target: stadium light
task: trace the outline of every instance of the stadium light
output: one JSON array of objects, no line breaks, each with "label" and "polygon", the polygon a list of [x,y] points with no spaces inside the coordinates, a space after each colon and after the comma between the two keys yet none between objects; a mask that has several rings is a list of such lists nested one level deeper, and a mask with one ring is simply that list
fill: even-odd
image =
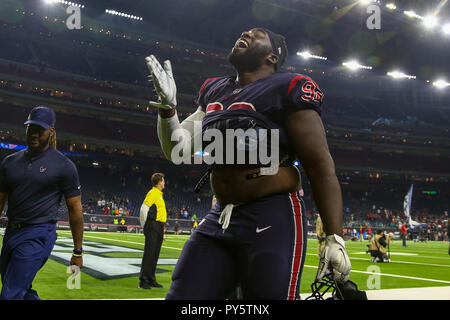
[{"label": "stadium light", "polygon": [[54,4],[58,3],[67,5],[71,6],[75,6],[80,8],[84,8],[85,7],[84,5],[72,2],[63,0],[45,0],[43,1],[47,4]]},{"label": "stadium light", "polygon": [[449,86],[450,86],[450,82],[449,84],[447,81],[441,79],[439,80],[438,80],[434,82],[433,81],[433,86],[437,87],[439,89],[443,89]]},{"label": "stadium light", "polygon": [[404,14],[411,18],[423,19],[423,17],[415,13],[415,12],[411,10],[409,11],[404,11]]},{"label": "stadium light", "polygon": [[390,3],[386,4],[386,7],[390,10],[396,10],[397,8],[395,4],[393,3]]},{"label": "stadium light", "polygon": [[423,18],[423,23],[426,29],[431,29],[435,28],[438,24],[438,19],[433,15],[429,15]]},{"label": "stadium light", "polygon": [[327,60],[327,57],[317,56],[318,55],[313,55],[309,52],[307,51],[303,51],[305,52],[297,52],[297,55],[301,56],[304,59],[308,59],[313,58],[311,59]]},{"label": "stadium light", "polygon": [[117,10],[106,9],[105,12],[112,15],[115,15],[123,17],[130,19],[142,21],[144,19],[141,17],[137,16],[126,13],[115,11]]},{"label": "stadium light", "polygon": [[446,35],[450,35],[450,23],[445,24],[442,28],[442,32]]},{"label": "stadium light", "polygon": [[380,1],[378,0],[360,0],[360,2],[359,0],[360,4],[364,5],[368,5],[372,3],[380,3]]},{"label": "stadium light", "polygon": [[354,60],[349,61],[345,62],[342,65],[348,68],[353,71],[359,69],[366,69],[370,70],[373,68],[370,66],[364,66],[362,65],[358,62]]},{"label": "stadium light", "polygon": [[416,79],[416,76],[408,75],[404,74],[403,72],[395,71],[391,71],[393,72],[388,72],[387,75],[395,79],[407,78],[408,79]]}]

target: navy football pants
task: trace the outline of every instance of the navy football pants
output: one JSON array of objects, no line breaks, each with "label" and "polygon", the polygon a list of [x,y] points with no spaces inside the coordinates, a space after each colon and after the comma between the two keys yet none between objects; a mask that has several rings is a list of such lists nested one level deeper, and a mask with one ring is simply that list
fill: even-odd
[{"label": "navy football pants", "polygon": [[298,193],[280,194],[235,207],[232,214],[229,227],[223,233],[222,226],[216,222],[222,208],[218,203],[199,225],[185,245],[172,275],[172,285],[165,299],[185,300],[190,299],[227,299],[240,285],[243,299],[298,299],[301,274],[305,258],[307,229],[305,211],[303,201]]},{"label": "navy football pants", "polygon": [[54,246],[57,237],[56,232],[56,225],[53,223],[28,226],[20,229],[7,227],[3,240],[3,245],[0,258],[0,269],[2,288],[0,299],[13,300],[38,300],[40,299],[36,291],[32,289],[32,283],[37,273],[47,260]]}]

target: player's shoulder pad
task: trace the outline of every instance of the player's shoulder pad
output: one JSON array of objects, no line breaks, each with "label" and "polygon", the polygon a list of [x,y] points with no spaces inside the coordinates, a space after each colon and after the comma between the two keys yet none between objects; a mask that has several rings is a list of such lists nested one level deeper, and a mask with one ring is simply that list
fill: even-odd
[{"label": "player's shoulder pad", "polygon": [[213,78],[208,78],[202,85],[199,93],[201,94],[208,91],[211,86],[220,79],[224,78],[226,77],[211,77]]},{"label": "player's shoulder pad", "polygon": [[284,94],[296,101],[304,103],[312,103],[318,106],[322,105],[324,94],[317,83],[310,77],[306,75],[295,73],[288,73],[284,75],[282,89]]},{"label": "player's shoulder pad", "polygon": [[313,83],[316,88],[320,90],[319,85],[310,77],[306,75],[297,73],[286,73],[284,76],[284,80],[287,85],[287,94],[290,94],[294,88],[298,85],[301,86],[305,83],[309,82]]}]

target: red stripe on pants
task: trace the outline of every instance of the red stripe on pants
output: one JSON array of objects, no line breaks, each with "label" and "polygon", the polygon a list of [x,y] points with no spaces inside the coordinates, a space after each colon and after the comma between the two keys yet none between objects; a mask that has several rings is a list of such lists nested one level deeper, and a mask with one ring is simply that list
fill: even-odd
[{"label": "red stripe on pants", "polygon": [[294,217],[295,231],[295,235],[294,252],[292,264],[291,275],[291,279],[289,285],[288,300],[292,300],[295,299],[295,296],[301,262],[302,261],[303,245],[303,235],[302,214],[302,210],[300,201],[296,192],[290,194],[290,198],[293,210]]}]

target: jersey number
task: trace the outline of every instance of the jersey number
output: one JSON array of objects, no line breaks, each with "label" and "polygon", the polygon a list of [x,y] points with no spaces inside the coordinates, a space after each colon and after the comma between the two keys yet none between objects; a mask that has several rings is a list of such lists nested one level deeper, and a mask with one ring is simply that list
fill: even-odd
[{"label": "jersey number", "polygon": [[[236,102],[232,104],[226,109],[229,110],[244,109],[256,111],[255,107],[250,103],[244,102]],[[209,103],[206,108],[206,114],[211,113],[209,112],[219,111],[223,110],[223,105],[219,102],[215,102],[213,103]]]},{"label": "jersey number", "polygon": [[302,100],[309,102],[313,101],[321,103],[324,95],[323,94],[318,87],[313,81],[307,81],[302,85],[302,90],[305,94],[301,96]]}]

